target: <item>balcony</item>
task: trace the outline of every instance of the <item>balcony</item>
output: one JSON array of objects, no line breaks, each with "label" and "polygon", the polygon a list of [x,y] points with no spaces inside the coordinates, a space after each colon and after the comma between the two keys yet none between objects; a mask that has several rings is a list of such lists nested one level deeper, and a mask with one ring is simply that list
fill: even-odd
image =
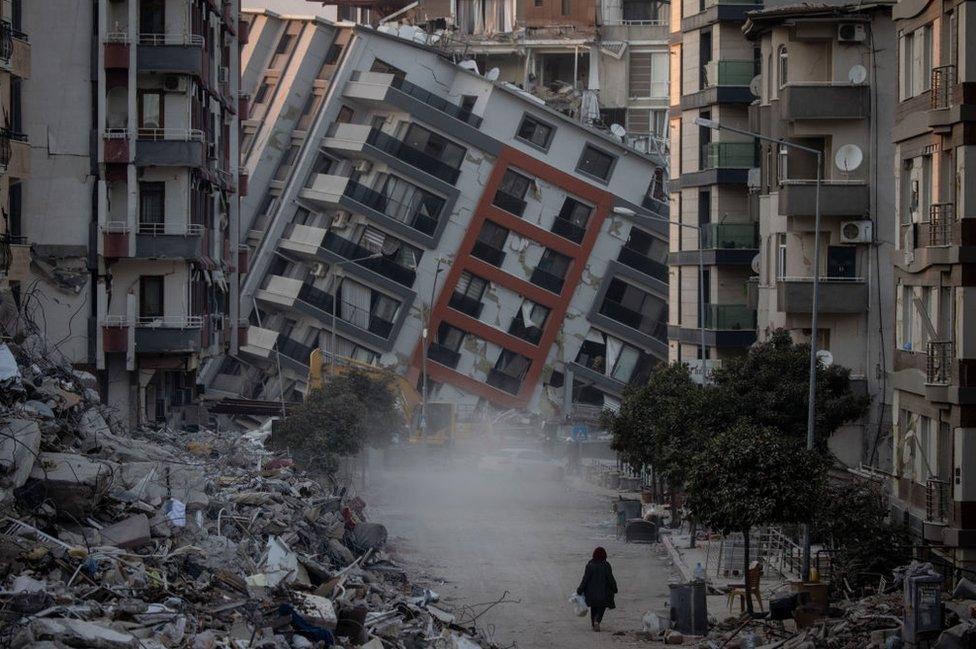
[{"label": "balcony", "polygon": [[[928,478],[926,482],[925,499],[926,522],[938,525],[948,524],[950,520],[951,504],[951,487],[946,481],[935,478]],[[941,533],[937,540],[941,541]]]},{"label": "balcony", "polygon": [[928,223],[922,225],[927,225],[928,235],[926,245],[930,247],[949,246],[957,244],[954,234],[955,217],[953,203],[937,203],[930,206],[930,217]]},{"label": "balcony", "polygon": [[496,267],[501,267],[506,255],[504,251],[485,242],[476,240],[472,249],[471,255]]},{"label": "balcony", "polygon": [[870,116],[870,89],[869,85],[829,84],[795,84],[791,83],[780,89],[780,113],[782,118],[788,120],[815,119],[862,119]]},{"label": "balcony", "polygon": [[744,249],[753,250],[758,249],[759,238],[758,233],[758,223],[709,223],[702,226],[701,235],[703,249]]},{"label": "balcony", "polygon": [[203,131],[198,129],[172,128],[140,128],[137,133],[138,139],[136,150],[136,163],[141,166],[167,166],[200,167],[206,166],[206,150]]},{"label": "balcony", "polygon": [[479,128],[482,122],[482,118],[441,97],[423,89],[405,80],[394,77],[391,85],[398,90],[458,120],[466,123],[475,128]]},{"label": "balcony", "polygon": [[586,228],[578,225],[566,219],[557,216],[554,220],[551,229],[552,232],[578,244],[581,243],[586,233]]},{"label": "balcony", "polygon": [[648,335],[659,340],[667,340],[667,321],[653,321],[640,313],[609,299],[605,298],[600,308],[600,313],[619,323]]},{"label": "balcony", "polygon": [[518,377],[513,377],[497,369],[493,369],[489,371],[486,381],[487,384],[500,390],[513,395],[517,395],[521,387],[522,379]]},{"label": "balcony", "polygon": [[[835,314],[861,314],[866,311],[868,304],[868,284],[863,278],[836,278],[824,277],[819,280],[819,296],[818,309],[820,313]],[[811,277],[784,277],[778,279],[776,284],[779,309],[784,312],[810,314],[812,306],[812,287],[813,281]]]},{"label": "balcony", "polygon": [[279,335],[277,331],[251,325],[246,328],[246,335],[240,345],[240,352],[254,360],[259,361],[266,361],[270,360]]},{"label": "balcony", "polygon": [[136,233],[136,257],[152,259],[194,259],[200,256],[202,238],[204,231],[204,226],[197,224],[187,224],[180,226],[162,223],[139,223]]},{"label": "balcony", "polygon": [[498,189],[494,196],[491,204],[519,217],[523,215],[526,205],[526,201],[518,197]]},{"label": "balcony", "polygon": [[449,306],[454,309],[470,316],[476,319],[480,317],[483,307],[483,303],[475,298],[455,292],[451,296],[449,302]]},{"label": "balcony", "polygon": [[297,371],[302,371],[298,368],[308,368],[311,354],[317,347],[310,345],[306,345],[290,338],[282,338],[278,340],[277,350],[282,357],[282,361],[289,359],[293,368]]},{"label": "balcony", "polygon": [[[402,203],[350,179],[344,190],[343,195],[363,205],[403,223],[420,232],[427,235],[433,235],[438,225],[438,219],[430,217],[422,212],[419,206],[406,206]],[[402,220],[396,215],[404,212],[403,207],[412,207],[413,211]]]},{"label": "balcony", "polygon": [[[841,216],[859,218],[868,213],[870,207],[868,187],[864,181],[858,180],[845,181],[844,180],[824,180],[821,185],[820,207],[822,216]],[[787,216],[814,216],[816,201],[816,180],[781,180],[778,195],[779,214]]]},{"label": "balcony", "polygon": [[199,352],[201,345],[201,337],[204,321],[203,316],[174,316],[144,317],[140,316],[136,320],[135,342],[136,350],[140,353],[190,353]]},{"label": "balcony", "polygon": [[540,268],[536,267],[533,271],[530,280],[532,283],[558,295],[562,290],[564,284],[565,278],[553,274]]},{"label": "balcony", "polygon": [[705,304],[705,328],[712,330],[739,331],[741,330],[752,331],[756,329],[757,316],[756,311],[745,305],[719,304]]},{"label": "balcony", "polygon": [[754,142],[712,142],[702,146],[701,155],[701,169],[748,169],[756,166],[756,148]]},{"label": "balcony", "polygon": [[749,86],[752,79],[757,73],[757,63],[753,60],[712,60],[705,64],[701,69],[702,88],[718,86]]},{"label": "balcony", "polygon": [[[107,129],[102,133],[103,143],[103,151],[104,161],[109,164],[123,164],[131,161],[130,142],[130,132],[126,129]],[[0,145],[2,145],[2,139],[0,139]],[[9,149],[9,140],[7,145]]]},{"label": "balcony", "polygon": [[926,352],[926,384],[947,386],[952,384],[953,373],[954,347],[952,341],[928,341]]},{"label": "balcony", "polygon": [[931,93],[930,97],[932,110],[938,110],[947,109],[953,106],[953,87],[956,82],[956,70],[954,65],[947,65],[938,67],[932,69],[931,76]]},{"label": "balcony", "polygon": [[431,342],[428,346],[427,351],[427,358],[442,365],[455,369],[459,362],[461,354],[457,351],[452,350],[445,346],[435,342]]},{"label": "balcony", "polygon": [[357,260],[357,264],[380,274],[406,287],[411,287],[416,279],[416,271],[403,267],[388,257],[375,257],[371,259],[363,259],[376,253],[376,251],[366,248],[330,232],[322,240],[322,247],[346,259]]},{"label": "balcony", "polygon": [[543,331],[542,328],[532,325],[528,327],[520,317],[516,317],[512,322],[507,333],[524,340],[536,346],[541,339]]},{"label": "balcony", "polygon": [[[474,128],[479,128],[482,122],[482,118],[436,94],[430,92],[404,79],[398,78],[391,74],[365,71],[355,71],[344,90],[345,96],[359,99],[381,101],[411,112],[409,104],[400,95],[414,99],[446,115],[462,122]],[[394,89],[394,93],[390,93],[390,88]]]},{"label": "balcony", "polygon": [[310,306],[320,313],[333,313],[334,299],[333,295],[321,289],[315,287],[310,282],[304,282],[301,287],[297,295],[297,300]]},{"label": "balcony", "polygon": [[147,34],[139,34],[137,54],[137,71],[142,72],[189,74],[203,78],[207,63],[203,36],[192,34]]},{"label": "balcony", "polygon": [[460,170],[451,166],[432,156],[410,145],[375,128],[370,130],[366,143],[436,178],[452,185],[456,183],[460,174]]},{"label": "balcony", "polygon": [[636,250],[625,246],[620,249],[618,256],[618,261],[653,278],[665,283],[668,283],[668,269],[666,265],[648,257],[644,254]]}]

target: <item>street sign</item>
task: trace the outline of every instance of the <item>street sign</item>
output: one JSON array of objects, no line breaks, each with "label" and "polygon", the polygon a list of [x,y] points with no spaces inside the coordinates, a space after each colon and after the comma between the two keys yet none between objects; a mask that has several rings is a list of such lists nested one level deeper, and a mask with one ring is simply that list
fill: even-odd
[{"label": "street sign", "polygon": [[589,430],[587,425],[583,424],[577,424],[572,427],[571,436],[574,441],[583,441],[588,439]]}]

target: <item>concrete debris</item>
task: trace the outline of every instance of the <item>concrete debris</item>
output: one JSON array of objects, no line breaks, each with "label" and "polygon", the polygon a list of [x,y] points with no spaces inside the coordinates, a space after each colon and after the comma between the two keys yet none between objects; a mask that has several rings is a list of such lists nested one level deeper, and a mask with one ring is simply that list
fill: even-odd
[{"label": "concrete debris", "polygon": [[62,649],[69,647],[165,649],[171,647],[199,649],[292,648],[329,646],[415,649],[434,648],[474,649],[493,646],[438,600],[437,594],[412,583],[385,552],[387,529],[369,518],[366,503],[347,490],[301,471],[292,458],[264,449],[271,425],[255,431],[210,430],[199,424],[180,430],[148,426],[125,431],[97,395],[95,376],[75,369],[40,336],[34,334],[0,346],[0,647]]}]

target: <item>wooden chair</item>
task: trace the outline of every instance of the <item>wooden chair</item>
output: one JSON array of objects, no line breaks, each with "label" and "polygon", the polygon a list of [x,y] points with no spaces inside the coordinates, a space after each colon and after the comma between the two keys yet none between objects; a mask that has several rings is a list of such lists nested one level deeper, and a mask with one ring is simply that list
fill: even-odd
[{"label": "wooden chair", "polygon": [[762,564],[758,561],[751,564],[744,583],[729,584],[728,605],[730,612],[734,601],[737,596],[740,602],[740,611],[745,611],[746,607],[746,597],[750,598],[754,596],[759,606],[759,610],[762,611],[763,607],[760,588],[760,583],[763,572]]}]

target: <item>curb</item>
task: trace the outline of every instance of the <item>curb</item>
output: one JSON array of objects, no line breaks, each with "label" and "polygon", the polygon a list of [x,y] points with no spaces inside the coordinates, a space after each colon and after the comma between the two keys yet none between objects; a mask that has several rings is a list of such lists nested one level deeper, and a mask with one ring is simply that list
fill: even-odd
[{"label": "curb", "polygon": [[667,550],[675,566],[681,574],[684,581],[689,582],[693,580],[693,572],[690,567],[686,564],[680,553],[673,543],[671,534],[660,535],[661,542]]}]

